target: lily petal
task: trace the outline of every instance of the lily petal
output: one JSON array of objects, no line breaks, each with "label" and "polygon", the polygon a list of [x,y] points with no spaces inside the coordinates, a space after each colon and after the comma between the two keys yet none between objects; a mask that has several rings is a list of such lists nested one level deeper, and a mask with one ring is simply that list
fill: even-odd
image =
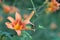
[{"label": "lily petal", "polygon": [[21,16],[17,11],[15,16],[16,20],[21,20]]},{"label": "lily petal", "polygon": [[24,20],[23,24],[24,23],[25,24],[29,24],[32,23],[28,20]]},{"label": "lily petal", "polygon": [[26,27],[22,30],[31,30],[33,29],[29,28]]},{"label": "lily petal", "polygon": [[19,12],[18,8],[14,7],[16,6],[11,6],[10,14],[11,13]]},{"label": "lily petal", "polygon": [[2,6],[4,10],[4,12],[9,12],[10,10],[10,6],[3,4],[2,5]]},{"label": "lily petal", "polygon": [[26,28],[26,27],[22,30],[30,30],[35,31],[35,29],[30,28]]},{"label": "lily petal", "polygon": [[32,13],[28,16],[26,20],[30,20],[34,14],[34,11],[32,11]]},{"label": "lily petal", "polygon": [[31,23],[30,20],[34,14],[34,11],[32,11],[32,12],[24,21],[25,24],[30,24]]},{"label": "lily petal", "polygon": [[24,14],[24,19],[26,19],[29,15],[28,14]]},{"label": "lily petal", "polygon": [[16,31],[18,36],[22,35],[21,34],[21,31],[19,30],[14,30]]},{"label": "lily petal", "polygon": [[50,0],[54,3],[57,3],[56,0]]},{"label": "lily petal", "polygon": [[16,21],[11,17],[9,16],[10,17],[6,18],[12,22]]},{"label": "lily petal", "polygon": [[7,22],[5,23],[8,28],[13,29],[12,25],[10,24],[12,23]]}]

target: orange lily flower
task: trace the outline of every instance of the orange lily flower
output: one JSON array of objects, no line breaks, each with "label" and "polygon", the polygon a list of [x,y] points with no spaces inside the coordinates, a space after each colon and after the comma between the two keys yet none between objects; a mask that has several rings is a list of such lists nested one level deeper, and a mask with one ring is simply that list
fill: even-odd
[{"label": "orange lily flower", "polygon": [[58,0],[50,0],[53,2],[57,4],[58,5],[60,5],[60,1]]},{"label": "orange lily flower", "polygon": [[5,13],[16,13],[14,12],[19,11],[18,8],[17,8],[14,6],[10,6],[3,4],[2,5],[3,9]]},{"label": "orange lily flower", "polygon": [[0,0],[0,2],[2,5],[2,7],[5,13],[15,13],[16,11],[19,12],[18,8],[17,8],[14,6],[9,6],[3,3],[2,0]]},{"label": "orange lily flower", "polygon": [[7,19],[11,21],[11,22],[12,23],[8,22],[5,23],[7,27],[16,31],[19,37],[21,35],[21,31],[24,30],[34,30],[30,28],[27,28],[26,25],[28,24],[32,24],[30,21],[30,20],[34,14],[34,11],[32,11],[32,13],[23,21],[20,14],[17,12],[16,12],[15,16],[16,20],[15,20],[11,17],[9,16]]},{"label": "orange lily flower", "polygon": [[51,0],[51,2],[49,4],[49,8],[47,8],[47,10],[53,12],[59,9],[60,3],[59,3],[55,0]]}]

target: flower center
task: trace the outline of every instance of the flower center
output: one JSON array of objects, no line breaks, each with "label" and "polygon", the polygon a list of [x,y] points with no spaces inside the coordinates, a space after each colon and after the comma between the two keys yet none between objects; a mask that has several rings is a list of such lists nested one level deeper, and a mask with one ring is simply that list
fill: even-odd
[{"label": "flower center", "polygon": [[16,24],[14,27],[15,30],[22,30],[22,28],[23,26],[19,24]]},{"label": "flower center", "polygon": [[15,21],[13,24],[14,30],[23,30],[23,26],[24,28],[23,24],[24,25],[21,21],[16,20],[18,21]]}]

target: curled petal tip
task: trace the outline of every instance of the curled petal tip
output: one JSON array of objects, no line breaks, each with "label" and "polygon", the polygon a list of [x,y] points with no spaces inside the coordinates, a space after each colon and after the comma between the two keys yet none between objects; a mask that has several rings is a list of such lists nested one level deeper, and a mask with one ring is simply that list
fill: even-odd
[{"label": "curled petal tip", "polygon": [[30,20],[34,14],[34,11],[32,11],[28,17],[27,20]]},{"label": "curled petal tip", "polygon": [[31,12],[34,13],[34,11]]},{"label": "curled petal tip", "polygon": [[21,34],[21,31],[19,30],[14,30],[16,31],[18,36],[22,35]]},{"label": "curled petal tip", "polygon": [[10,25],[12,24],[8,22],[4,23],[6,24],[7,28],[13,29],[12,25]]},{"label": "curled petal tip", "polygon": [[21,20],[21,14],[20,16],[19,12],[16,12],[15,18],[17,19],[15,20]]},{"label": "curled petal tip", "polygon": [[16,21],[10,16],[9,15],[7,19],[11,21],[12,22]]},{"label": "curled petal tip", "polygon": [[31,29],[34,31],[35,33],[35,29]]},{"label": "curled petal tip", "polygon": [[7,21],[5,24],[7,25]]},{"label": "curled petal tip", "polygon": [[9,16],[8,16],[7,19],[11,17]]}]

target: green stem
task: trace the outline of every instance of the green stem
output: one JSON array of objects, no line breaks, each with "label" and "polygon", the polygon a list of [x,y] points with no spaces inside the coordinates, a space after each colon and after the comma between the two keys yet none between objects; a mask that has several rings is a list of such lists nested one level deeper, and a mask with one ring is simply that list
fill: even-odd
[{"label": "green stem", "polygon": [[[36,9],[34,4],[33,1],[34,0],[31,0],[32,5],[35,12],[36,14]],[[37,14],[34,15],[39,16]]]},{"label": "green stem", "polygon": [[15,0],[13,4],[14,7],[16,4],[16,0]]},{"label": "green stem", "polygon": [[37,11],[39,11],[39,9],[41,9],[47,2],[48,4],[48,0],[45,0],[45,1],[42,5],[37,8],[38,10]]}]

